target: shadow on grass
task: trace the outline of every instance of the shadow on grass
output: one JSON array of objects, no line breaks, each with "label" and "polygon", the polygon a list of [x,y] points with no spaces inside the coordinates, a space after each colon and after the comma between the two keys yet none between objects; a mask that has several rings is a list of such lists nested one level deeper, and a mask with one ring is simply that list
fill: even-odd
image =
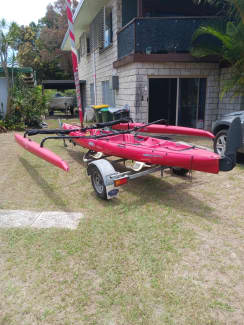
[{"label": "shadow on grass", "polygon": [[[187,177],[172,176],[182,180],[182,183],[173,184],[167,183],[167,178],[172,177],[167,175],[166,178],[161,178],[152,175],[148,175],[129,182],[124,188],[125,193],[125,197],[122,201],[120,194],[119,194],[118,198],[111,201],[102,201],[93,193],[93,197],[105,208],[109,207],[119,208],[127,205],[130,211],[146,208],[147,205],[155,206],[155,210],[160,206],[165,206],[177,210],[179,214],[186,215],[198,216],[209,221],[218,222],[220,219],[213,208],[207,204],[207,198],[205,193],[205,200],[198,199],[186,191],[191,189],[198,184],[202,185],[202,181],[194,178],[192,184]],[[122,172],[126,170],[123,166],[119,163],[115,169]],[[200,190],[196,187],[196,192]],[[134,200],[131,200],[132,196]]]},{"label": "shadow on grass", "polygon": [[180,184],[173,185],[162,179],[149,175],[148,176],[137,179],[127,185],[125,190],[135,196],[138,195],[138,199],[133,202],[133,206],[137,207],[146,205],[152,203],[156,206],[157,205],[162,205],[178,210],[182,214],[192,215],[196,215],[203,218],[207,220],[218,221],[219,217],[214,213],[214,209],[208,205],[206,201],[203,201],[197,198],[186,192],[186,190],[191,188],[193,185],[186,180],[186,181]]},{"label": "shadow on grass", "polygon": [[47,182],[38,172],[26,159],[20,157],[19,160],[28,173],[35,182],[41,189],[45,194],[54,204],[57,208],[62,209],[62,211],[68,212],[72,212],[71,210],[67,208],[67,205],[58,193],[56,193],[53,189]]},{"label": "shadow on grass", "polygon": [[72,149],[73,148],[68,147],[66,151],[72,159],[76,161],[78,163],[86,168],[84,163],[83,162],[83,158],[85,154],[84,152],[80,151],[79,152]]},{"label": "shadow on grass", "polygon": [[[148,175],[134,180],[124,187],[124,191],[131,193],[135,197],[137,197],[130,208],[130,210],[145,206],[148,204],[152,203],[156,205],[163,205],[177,210],[183,214],[197,215],[208,220],[218,221],[219,217],[214,213],[214,209],[209,206],[205,200],[204,202],[188,193],[186,191],[199,183],[198,179],[193,179],[193,184],[185,177],[180,177],[182,179],[182,183],[173,185],[167,182],[167,180],[150,175]],[[127,203],[129,202],[122,202],[119,195],[117,199],[110,201],[102,201],[93,193],[94,199],[99,201],[101,205],[106,209],[109,205],[115,208]],[[71,158],[80,164],[84,168],[86,168],[82,160],[84,153],[70,150],[68,149],[67,151]],[[115,170],[122,172],[127,171],[122,164],[114,164]],[[172,175],[172,177],[179,177]],[[197,187],[195,191],[198,191]]]}]

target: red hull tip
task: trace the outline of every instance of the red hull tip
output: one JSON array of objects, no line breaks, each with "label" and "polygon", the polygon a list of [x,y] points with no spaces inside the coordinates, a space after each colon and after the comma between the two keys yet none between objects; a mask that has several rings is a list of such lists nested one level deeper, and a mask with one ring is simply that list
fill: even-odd
[{"label": "red hull tip", "polygon": [[45,148],[40,147],[40,145],[33,141],[18,134],[15,134],[15,138],[16,142],[26,150],[40,158],[63,170],[67,172],[69,171],[69,167],[67,163],[64,161],[57,155],[49,150]]}]

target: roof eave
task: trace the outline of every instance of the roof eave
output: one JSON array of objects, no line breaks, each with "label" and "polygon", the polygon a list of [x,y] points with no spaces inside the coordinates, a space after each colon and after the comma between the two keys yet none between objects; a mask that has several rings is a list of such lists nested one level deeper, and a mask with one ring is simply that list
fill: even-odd
[{"label": "roof eave", "polygon": [[[82,32],[85,32],[88,28],[88,27],[97,14],[101,8],[107,4],[109,0],[81,0],[79,3],[73,16],[74,26],[74,30],[77,42]],[[61,49],[65,51],[70,51],[69,31],[67,31],[61,46]]]}]

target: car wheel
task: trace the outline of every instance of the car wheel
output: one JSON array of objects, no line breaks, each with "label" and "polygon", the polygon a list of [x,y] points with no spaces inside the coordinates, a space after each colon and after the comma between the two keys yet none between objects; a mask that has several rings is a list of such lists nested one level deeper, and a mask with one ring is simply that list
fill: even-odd
[{"label": "car wheel", "polygon": [[93,188],[98,197],[99,197],[106,200],[107,199],[107,195],[106,188],[104,183],[103,178],[99,170],[94,166],[91,170],[91,179]]},{"label": "car wheel", "polygon": [[175,175],[180,176],[186,176],[186,174],[190,171],[187,169],[174,167],[173,169],[172,167],[172,171]]},{"label": "car wheel", "polygon": [[228,129],[224,129],[220,131],[219,131],[216,136],[214,142],[214,149],[215,153],[219,154],[222,158],[225,154],[226,149],[227,137]]}]

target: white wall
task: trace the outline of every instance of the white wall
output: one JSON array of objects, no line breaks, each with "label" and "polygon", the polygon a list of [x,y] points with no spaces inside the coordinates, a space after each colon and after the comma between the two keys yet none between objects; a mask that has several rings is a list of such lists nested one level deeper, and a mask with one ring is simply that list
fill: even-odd
[{"label": "white wall", "polygon": [[[2,115],[2,112],[5,117],[7,106],[8,88],[8,83],[7,78],[0,78],[0,115]],[[3,109],[3,113],[2,111]]]}]

